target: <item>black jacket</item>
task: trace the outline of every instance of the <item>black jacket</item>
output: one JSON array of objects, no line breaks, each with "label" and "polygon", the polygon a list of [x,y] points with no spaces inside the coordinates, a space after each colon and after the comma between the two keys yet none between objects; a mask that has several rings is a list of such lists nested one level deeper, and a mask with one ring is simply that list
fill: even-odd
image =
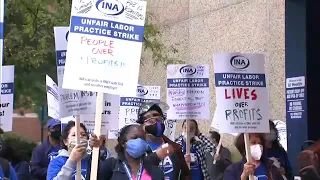
[{"label": "black jacket", "polygon": [[180,145],[172,141],[168,138],[166,136],[162,136],[163,139],[165,143],[167,143],[173,147],[174,148],[174,152],[172,156],[171,156],[174,169],[174,180],[191,180],[191,177],[189,168],[186,162],[184,157],[184,153],[183,153]]},{"label": "black jacket", "polygon": [[[123,180],[128,179],[128,177],[125,170],[123,165],[122,162],[126,160],[123,153],[119,153],[117,158],[112,158],[114,157],[109,158],[102,162],[101,163],[98,172],[98,180]],[[164,180],[164,176],[163,172],[158,166],[160,160],[157,156],[156,153],[151,153],[144,157],[143,158],[143,163],[144,171],[145,169],[150,176],[151,176],[152,180]]]}]

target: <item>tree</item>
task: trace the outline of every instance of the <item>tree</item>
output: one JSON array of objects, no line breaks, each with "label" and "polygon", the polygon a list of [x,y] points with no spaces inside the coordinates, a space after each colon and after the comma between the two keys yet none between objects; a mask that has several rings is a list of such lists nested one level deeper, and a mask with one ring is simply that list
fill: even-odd
[{"label": "tree", "polygon": [[[55,49],[53,29],[54,26],[66,26],[69,24],[70,12],[70,1],[56,0],[7,0],[7,4],[5,20],[5,65],[15,65],[15,108],[33,108],[38,110],[40,106],[46,102],[45,85],[45,74],[47,74],[56,80],[56,70]],[[174,58],[166,52],[170,51],[174,54],[178,52],[174,47],[168,47],[160,40],[161,34],[160,28],[148,21],[151,15],[147,19],[145,28],[144,43],[144,51],[148,51],[152,53],[152,59],[155,64],[160,63],[165,65],[171,63],[182,62]],[[142,63],[148,59],[142,58]]]}]

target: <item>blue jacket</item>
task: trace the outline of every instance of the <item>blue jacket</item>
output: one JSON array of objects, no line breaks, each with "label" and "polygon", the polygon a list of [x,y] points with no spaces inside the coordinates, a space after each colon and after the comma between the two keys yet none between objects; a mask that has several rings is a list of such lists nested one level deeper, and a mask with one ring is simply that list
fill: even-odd
[{"label": "blue jacket", "polygon": [[37,147],[33,150],[30,168],[31,174],[33,178],[40,180],[46,180],[47,170],[48,165],[49,163],[48,156],[49,152],[53,150],[54,148],[50,143],[48,138],[46,141]]},{"label": "blue jacket", "polygon": [[[47,180],[72,180],[70,179],[75,180],[76,170],[76,162],[69,160],[69,154],[67,150],[63,149],[59,151],[59,154],[55,159],[51,160],[51,161],[48,167],[47,176]],[[89,166],[90,161],[90,157],[89,155],[81,161],[81,169],[82,179],[85,179],[87,174],[90,170],[88,166]]]},{"label": "blue jacket", "polygon": [[16,173],[18,179],[21,180],[30,180],[31,178],[30,171],[30,167],[28,162],[24,161],[14,164],[13,162],[12,165]]},{"label": "blue jacket", "polygon": [[[17,177],[16,173],[14,169],[10,163],[9,165],[9,172],[10,174],[9,179],[12,180],[19,180]],[[5,176],[2,168],[0,165],[0,179],[3,179]]]}]

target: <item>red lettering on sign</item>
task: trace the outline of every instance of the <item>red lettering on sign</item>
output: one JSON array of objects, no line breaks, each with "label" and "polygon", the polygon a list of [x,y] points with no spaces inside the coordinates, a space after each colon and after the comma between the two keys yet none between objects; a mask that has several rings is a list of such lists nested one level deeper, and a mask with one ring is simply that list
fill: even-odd
[{"label": "red lettering on sign", "polygon": [[250,88],[234,88],[229,91],[227,90],[229,89],[225,89],[225,99],[243,99],[243,98],[245,99],[256,100],[257,98],[256,90],[255,89],[251,90]]}]

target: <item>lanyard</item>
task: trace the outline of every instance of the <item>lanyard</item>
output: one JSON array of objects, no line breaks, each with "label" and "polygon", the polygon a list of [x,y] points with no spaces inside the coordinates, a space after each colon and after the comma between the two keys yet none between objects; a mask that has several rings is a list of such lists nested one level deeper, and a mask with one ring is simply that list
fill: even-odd
[{"label": "lanyard", "polygon": [[[136,180],[140,180],[142,175],[143,169],[143,164],[141,160],[140,165],[140,167],[137,173],[137,177]],[[129,180],[133,180],[132,176],[128,167],[125,162],[122,162],[125,169],[127,175],[129,179]]]}]

